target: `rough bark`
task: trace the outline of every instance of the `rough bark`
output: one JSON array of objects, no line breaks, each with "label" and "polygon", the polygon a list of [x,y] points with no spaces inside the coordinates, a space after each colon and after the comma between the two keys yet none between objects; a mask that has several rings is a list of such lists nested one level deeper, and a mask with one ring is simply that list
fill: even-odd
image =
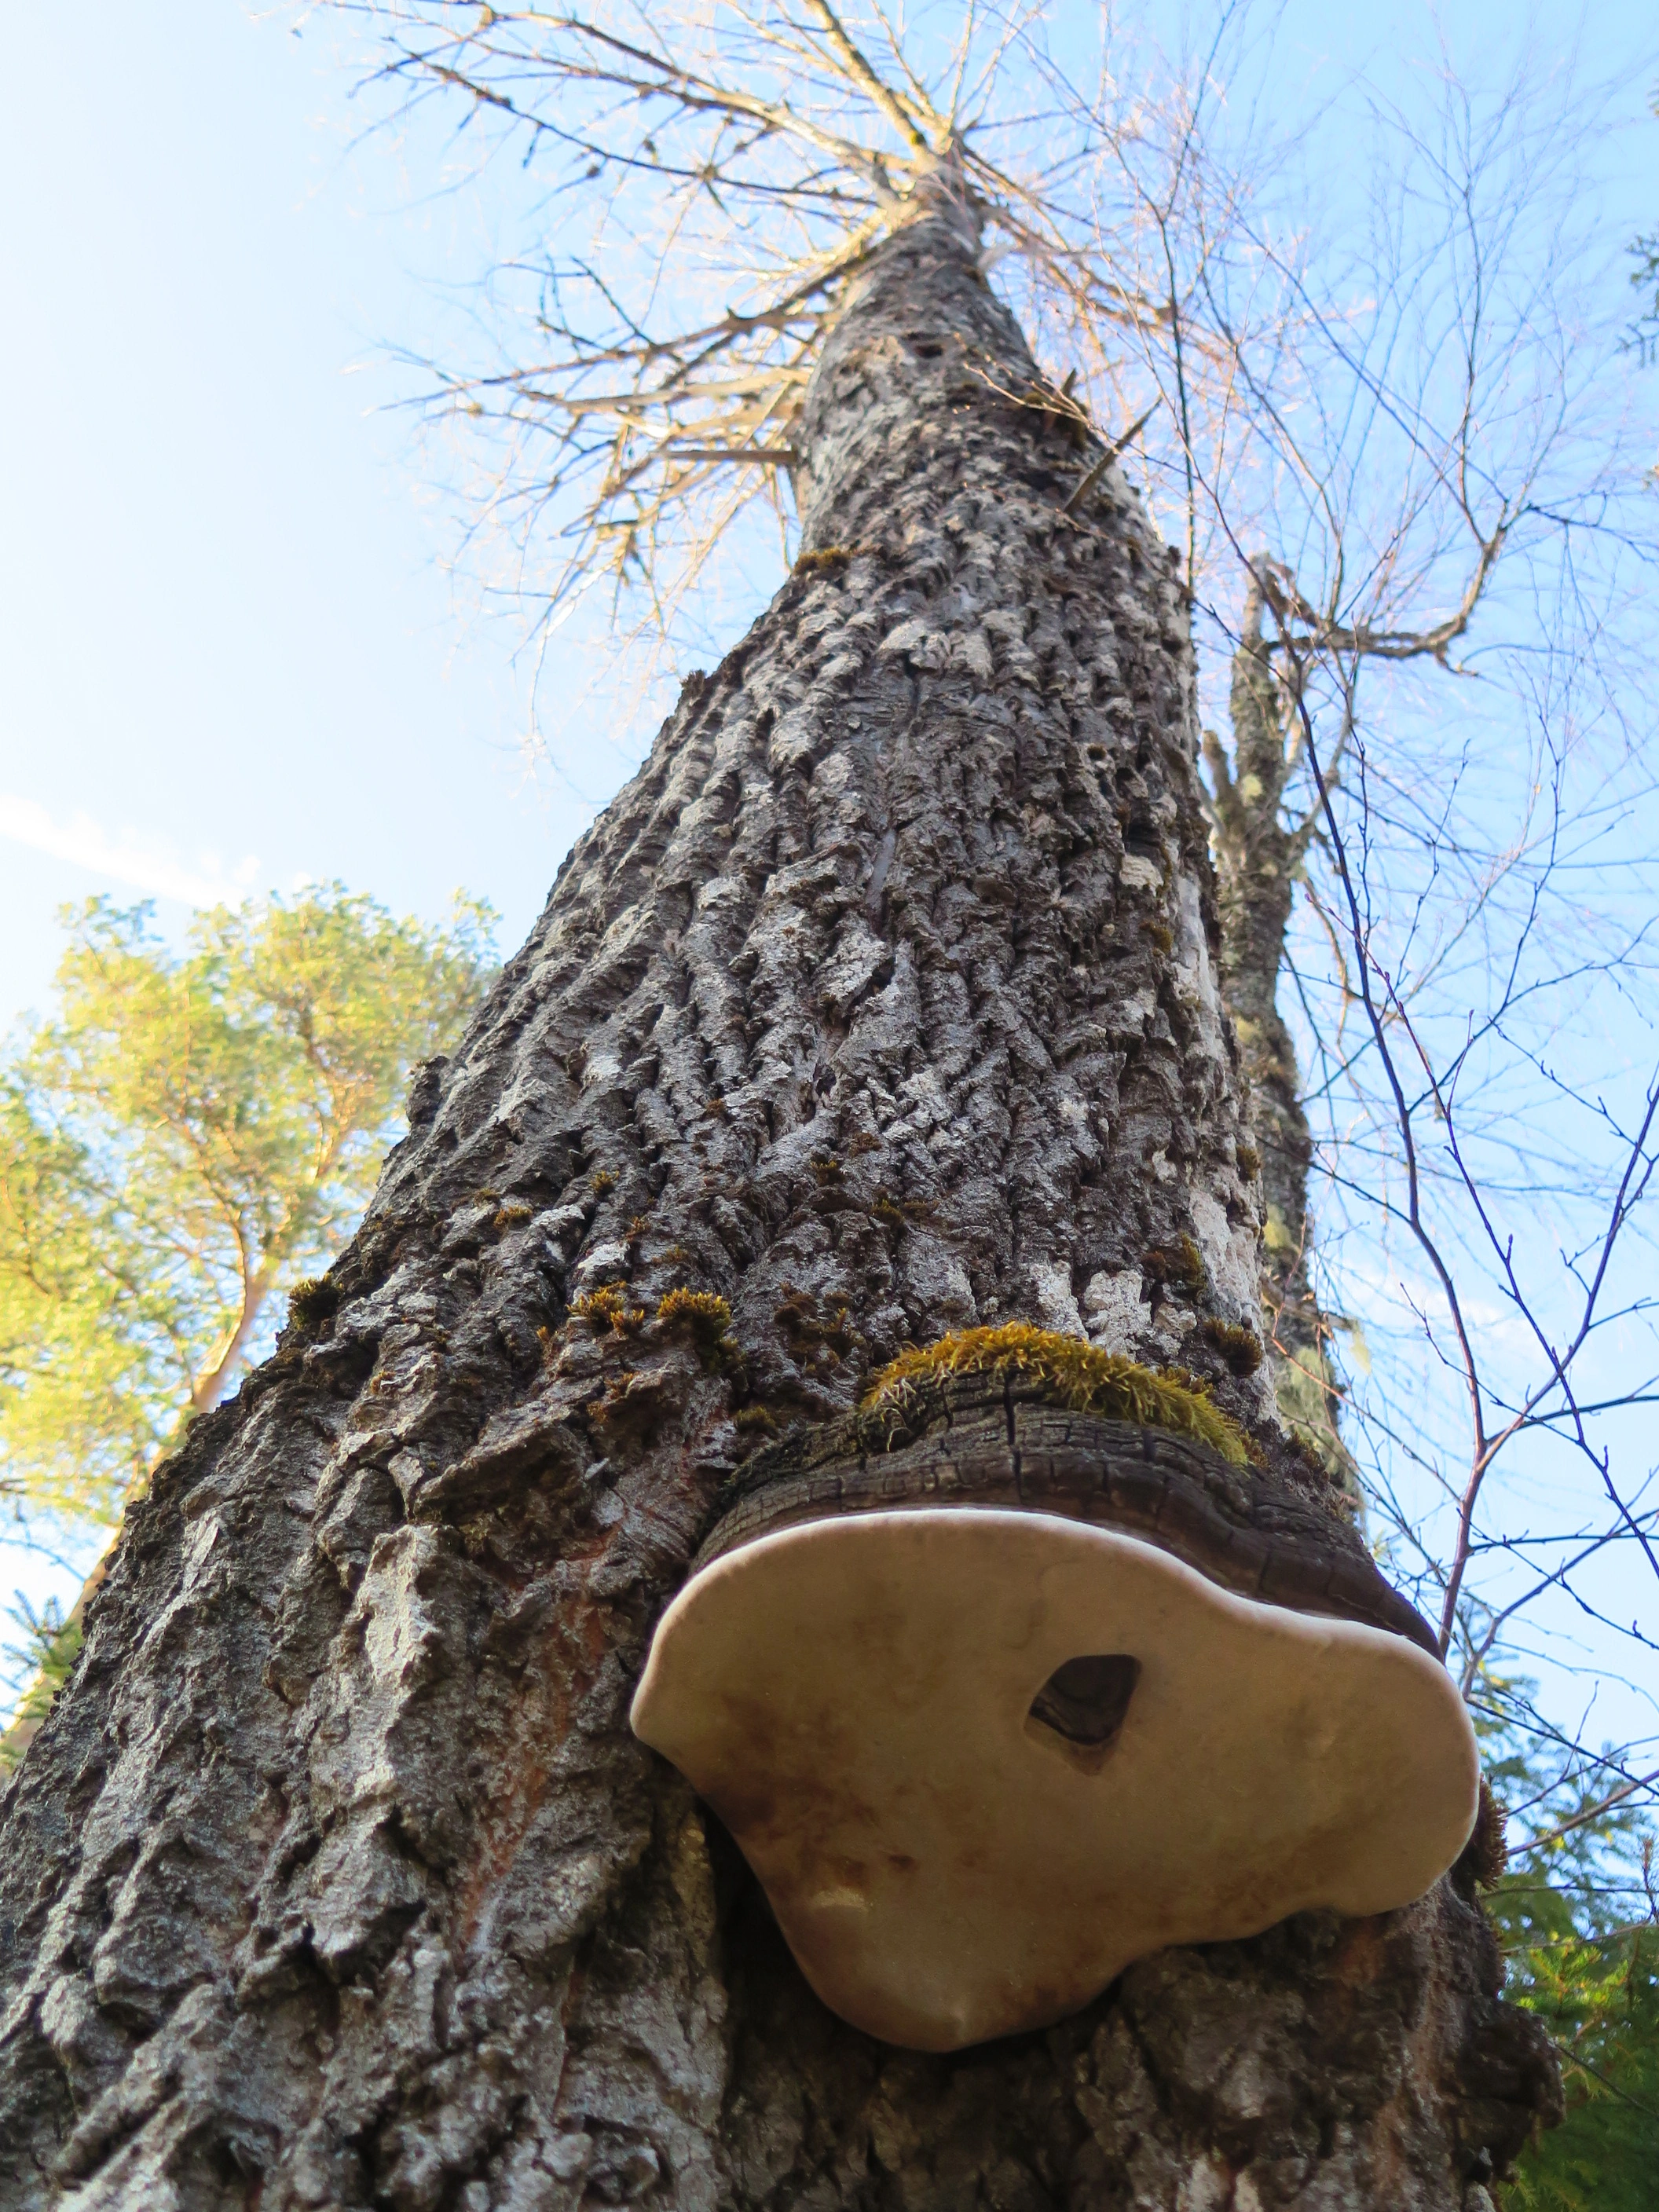
[{"label": "rough bark", "polygon": [[[1249,1943],[1158,1955],[1060,2028],[939,2059],[887,2049],[852,2033],[810,1997],[740,1860],[678,1777],[630,1736],[627,1703],[650,1637],[749,1448],[781,1426],[846,1417],[872,1363],[960,1323],[1021,1316],[1195,1370],[1255,1437],[1281,1492],[1323,1512],[1333,1493],[1279,1431],[1265,1372],[1236,1373],[1259,1310],[1257,1236],[1195,771],[1187,622],[1170,561],[1113,471],[1073,514],[1063,506],[1090,462],[978,270],[974,226],[946,181],[883,251],[828,345],[799,430],[806,552],[762,620],[710,678],[693,678],[641,771],[564,864],[544,916],[452,1063],[428,1066],[363,1231],[267,1364],[156,1475],[90,1608],[83,1659],[9,1791],[0,1841],[0,2201],[7,2206],[549,2208],[635,2202],[675,2206],[1468,2207],[1556,2091],[1540,2039],[1495,1999],[1499,1962],[1479,1909],[1455,1881],[1384,1920],[1305,1916]],[[654,1312],[679,1284],[727,1298],[735,1358]],[[578,1299],[611,1284],[619,1324]]]},{"label": "rough bark", "polygon": [[1237,1039],[1261,1179],[1263,1304],[1280,1413],[1352,1499],[1358,1498],[1358,1476],[1340,1435],[1341,1392],[1332,1353],[1332,1328],[1314,1292],[1310,1263],[1314,1227],[1308,1193],[1313,1149],[1293,1039],[1277,1005],[1296,883],[1312,824],[1286,825],[1284,800],[1297,748],[1288,744],[1279,684],[1263,635],[1264,592],[1254,580],[1248,589],[1229,693],[1233,752],[1230,759],[1211,732],[1204,732],[1214,818],[1218,901],[1222,921],[1220,992]]}]

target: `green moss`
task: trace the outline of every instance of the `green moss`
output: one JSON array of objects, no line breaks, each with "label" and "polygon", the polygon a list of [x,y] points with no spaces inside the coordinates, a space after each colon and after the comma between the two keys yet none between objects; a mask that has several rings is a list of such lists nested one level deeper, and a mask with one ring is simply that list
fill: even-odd
[{"label": "green moss", "polygon": [[1206,1287],[1208,1277],[1202,1255],[1192,1237],[1183,1232],[1169,1246],[1151,1248],[1143,1256],[1143,1267],[1149,1279],[1183,1290],[1190,1297],[1198,1297]]},{"label": "green moss", "polygon": [[739,1348],[726,1334],[732,1316],[728,1302],[719,1294],[680,1286],[667,1292],[659,1302],[655,1314],[658,1322],[666,1328],[684,1331],[691,1337],[705,1368],[710,1369],[736,1361]]},{"label": "green moss", "polygon": [[1494,1888],[1507,1870],[1509,1857],[1506,1837],[1507,1813],[1496,1799],[1487,1778],[1483,1774],[1480,1783],[1479,1805],[1475,1826],[1453,1873],[1465,1876],[1470,1887]]},{"label": "green moss", "polygon": [[793,1356],[798,1359],[827,1352],[836,1363],[854,1348],[857,1338],[848,1308],[842,1304],[826,1310],[813,1294],[798,1290],[787,1281],[782,1285],[783,1299],[773,1314]]},{"label": "green moss", "polygon": [[934,1210],[929,1201],[919,1200],[897,1200],[883,1186],[877,1190],[870,1209],[875,1218],[891,1226],[902,1228],[927,1220]]},{"label": "green moss", "polygon": [[643,1309],[627,1305],[625,1290],[618,1285],[606,1285],[579,1297],[573,1302],[570,1310],[574,1316],[586,1321],[597,1332],[608,1327],[617,1335],[632,1335],[644,1324],[647,1316]]},{"label": "green moss", "polygon": [[666,1293],[659,1304],[656,1318],[665,1325],[685,1327],[693,1335],[716,1342],[729,1326],[732,1316],[728,1302],[718,1294],[678,1287]]},{"label": "green moss", "polygon": [[636,1370],[623,1367],[611,1378],[602,1396],[587,1407],[588,1419],[599,1424],[617,1423],[637,1419],[644,1409],[641,1404],[629,1402],[630,1389],[635,1380]]},{"label": "green moss", "polygon": [[1206,1340],[1218,1350],[1232,1371],[1243,1378],[1259,1369],[1265,1353],[1261,1338],[1253,1330],[1209,1316],[1202,1322],[1202,1333]]},{"label": "green moss", "polygon": [[306,1279],[294,1285],[289,1295],[288,1317],[289,1324],[296,1326],[306,1334],[313,1333],[337,1310],[341,1294],[337,1285],[325,1277]]},{"label": "green moss", "polygon": [[1000,1373],[1036,1384],[1056,1401],[1076,1409],[1168,1431],[1203,1443],[1237,1466],[1249,1462],[1252,1449],[1243,1431],[1215,1405],[1202,1384],[1181,1370],[1149,1369],[1119,1354],[1105,1352],[1079,1339],[1018,1322],[956,1332],[924,1348],[908,1348],[875,1376],[863,1400],[866,1407],[902,1407],[918,1387],[957,1374]]},{"label": "green moss", "polygon": [[795,564],[796,572],[809,572],[825,569],[850,562],[862,553],[872,551],[872,548],[855,545],[851,547],[831,546],[804,551],[798,556]]}]

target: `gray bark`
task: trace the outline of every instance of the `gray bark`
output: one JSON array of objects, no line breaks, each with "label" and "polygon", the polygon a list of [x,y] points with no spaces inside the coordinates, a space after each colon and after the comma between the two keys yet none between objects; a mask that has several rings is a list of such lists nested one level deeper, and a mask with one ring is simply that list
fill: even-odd
[{"label": "gray bark", "polygon": [[[1496,2001],[1498,1954],[1466,1880],[1374,1922],[1306,1915],[1251,1942],[1156,1956],[1059,2028],[941,2058],[888,2050],[847,2029],[810,1996],[740,1859],[678,1776],[632,1739],[626,1711],[650,1636],[750,1447],[781,1428],[848,1416],[873,1364],[958,1324],[1020,1316],[1196,1371],[1259,1442],[1267,1473],[1306,1515],[1331,1511],[1334,1492],[1279,1429],[1266,1375],[1239,1352],[1258,1315],[1257,1230],[1234,1045],[1217,1000],[1218,926],[1194,766],[1188,625],[1172,567],[1114,471],[1073,514],[1063,504],[1091,463],[978,270],[973,222],[942,185],[883,250],[828,344],[799,431],[806,553],[752,632],[709,678],[693,678],[641,771],[566,861],[544,917],[453,1062],[426,1070],[365,1228],[263,1370],[193,1431],[133,1513],[94,1605],[81,1665],[9,1790],[0,1834],[0,2203],[17,2207],[1458,2207],[1556,2093],[1540,2038]],[[729,1299],[735,1357],[653,1318],[661,1294],[683,1283]],[[582,1291],[626,1285],[621,1329],[572,1314]]]}]

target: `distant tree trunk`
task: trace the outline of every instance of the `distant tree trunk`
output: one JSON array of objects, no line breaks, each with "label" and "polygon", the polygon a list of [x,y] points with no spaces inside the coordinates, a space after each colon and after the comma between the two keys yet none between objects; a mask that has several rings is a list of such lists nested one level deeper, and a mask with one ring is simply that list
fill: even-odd
[{"label": "distant tree trunk", "polygon": [[[1257,1233],[1195,769],[1191,661],[1180,581],[1115,473],[1067,514],[1090,461],[978,270],[976,227],[945,171],[880,252],[827,346],[797,434],[805,551],[769,610],[711,678],[692,678],[642,770],[564,864],[545,915],[453,1060],[428,1067],[363,1231],[236,1399],[201,1419],[127,1522],[74,1676],[10,1788],[1,1838],[0,2203],[87,2207],[783,2207],[1471,2208],[1556,2089],[1539,2033],[1496,2002],[1498,1955],[1466,1881],[1376,1921],[1307,1914],[1250,1942],[1159,1954],[1059,2027],[939,2058],[886,2048],[846,2028],[808,1992],[741,1860],[678,1777],[631,1737],[627,1707],[650,1638],[736,1462],[770,1425],[844,1412],[872,1364],[971,1321],[1024,1317],[1194,1370],[1306,1498],[1333,1492],[1278,1429],[1267,1374],[1239,1350],[1260,1315]],[[727,1297],[742,1364],[710,1365],[654,1310],[682,1283]],[[626,1285],[622,1330],[571,1310],[605,1284]]]},{"label": "distant tree trunk", "polygon": [[1262,635],[1263,591],[1254,578],[1247,591],[1231,684],[1231,757],[1206,730],[1204,751],[1211,776],[1222,945],[1219,966],[1221,995],[1237,1042],[1262,1202],[1262,1290],[1279,1411],[1352,1501],[1358,1499],[1357,1473],[1340,1435],[1340,1391],[1331,1353],[1331,1323],[1315,1295],[1310,1262],[1314,1226],[1308,1186],[1314,1150],[1291,1033],[1279,1008],[1294,893],[1311,825],[1286,826],[1283,811],[1291,763],[1279,685]]}]

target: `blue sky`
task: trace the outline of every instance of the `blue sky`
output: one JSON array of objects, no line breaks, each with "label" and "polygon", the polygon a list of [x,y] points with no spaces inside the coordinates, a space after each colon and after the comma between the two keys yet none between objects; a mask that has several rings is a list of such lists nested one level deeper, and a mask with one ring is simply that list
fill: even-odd
[{"label": "blue sky", "polygon": [[[422,200],[428,165],[387,136],[354,148],[353,62],[332,17],[191,0],[154,9],[87,0],[12,19],[0,103],[1,271],[11,339],[0,357],[0,1027],[44,1005],[62,941],[56,908],[96,893],[155,899],[163,925],[179,930],[198,902],[337,876],[399,909],[436,918],[458,885],[488,896],[501,912],[503,950],[521,940],[572,838],[629,770],[642,733],[592,707],[568,713],[551,732],[554,765],[527,765],[528,675],[522,609],[483,610],[445,573],[457,525],[397,398],[409,385],[386,349],[441,344],[465,309],[464,287],[492,258],[491,206],[471,194]],[[1385,85],[1394,71],[1432,65],[1429,12],[1416,5],[1343,12],[1296,0],[1283,11],[1290,52]],[[1632,131],[1656,69],[1651,6],[1604,0],[1589,18],[1564,5],[1530,11],[1542,45],[1565,49],[1588,20],[1601,68],[1628,56]],[[1609,143],[1609,220],[1659,224],[1659,128],[1643,157]],[[1497,50],[1525,19],[1486,0],[1448,0],[1439,21],[1460,52]],[[595,663],[562,638],[540,697],[578,699]],[[72,1580],[0,1547],[0,1591],[72,1587]]]},{"label": "blue sky", "polygon": [[[489,896],[501,912],[504,947],[521,939],[569,842],[636,757],[637,730],[614,739],[598,714],[555,731],[556,769],[528,773],[521,742],[529,708],[520,611],[483,612],[444,573],[456,539],[453,507],[433,492],[387,349],[455,328],[458,290],[489,258],[489,208],[475,195],[417,201],[428,165],[383,136],[355,150],[354,64],[332,15],[182,0],[159,12],[89,0],[13,18],[0,103],[0,178],[9,213],[0,256],[12,341],[0,356],[0,1024],[42,1004],[61,942],[54,909],[94,892],[156,896],[164,923],[181,925],[191,901],[338,875],[398,908],[437,915],[457,884]],[[1347,12],[1297,0],[1285,10],[1289,50],[1382,79],[1431,55],[1425,9]],[[1646,9],[1616,0],[1594,11],[1599,53],[1658,47]],[[1453,0],[1441,19],[1460,48],[1510,37],[1516,10]],[[543,698],[574,695],[587,672],[576,653],[544,681]],[[1534,10],[1546,43],[1571,43],[1577,9]]]},{"label": "blue sky", "polygon": [[160,12],[94,3],[83,11],[41,10],[9,23],[0,165],[8,216],[0,255],[11,337],[1,365],[5,528],[0,596],[0,1016],[40,1004],[59,948],[56,906],[94,892],[157,896],[164,921],[180,923],[191,901],[338,875],[399,908],[435,915],[458,884],[487,893],[502,912],[504,941],[521,939],[584,812],[557,784],[526,781],[514,625],[459,608],[441,568],[450,532],[423,489],[404,417],[379,411],[394,388],[376,349],[431,325],[430,276],[478,253],[454,204],[400,216],[403,182],[390,147],[354,165],[343,139],[348,78],[322,34],[247,15],[230,0],[182,0]]}]

